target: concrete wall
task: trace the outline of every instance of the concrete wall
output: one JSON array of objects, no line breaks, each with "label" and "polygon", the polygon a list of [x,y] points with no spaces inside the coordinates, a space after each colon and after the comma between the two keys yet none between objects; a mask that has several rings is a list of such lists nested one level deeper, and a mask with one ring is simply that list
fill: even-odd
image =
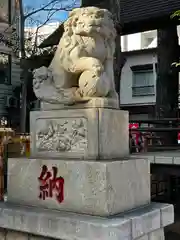
[{"label": "concrete wall", "polygon": [[[131,69],[131,67],[137,65],[141,65],[157,63],[157,58],[156,53],[153,52],[153,49],[152,51],[146,52],[143,53],[143,51],[136,53],[138,52],[127,53],[129,54],[125,55],[126,61],[122,71],[120,83],[120,103],[122,106],[125,105],[150,105],[155,104],[156,99],[156,95],[151,96],[133,97],[132,94],[132,85],[133,73]],[[156,84],[156,75],[154,80]]]}]

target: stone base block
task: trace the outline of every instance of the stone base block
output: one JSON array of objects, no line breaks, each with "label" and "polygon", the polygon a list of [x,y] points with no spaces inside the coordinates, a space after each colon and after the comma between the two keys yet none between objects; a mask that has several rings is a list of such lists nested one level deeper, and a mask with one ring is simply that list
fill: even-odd
[{"label": "stone base block", "polygon": [[[47,238],[69,240],[111,240],[164,240],[164,233],[163,229],[166,225],[162,223],[167,222],[166,218],[167,216],[163,211],[171,213],[169,223],[173,223],[174,219],[174,213],[172,205],[152,203],[148,206],[128,213],[123,215],[116,215],[115,217],[107,218],[103,218],[84,215],[79,215],[65,212],[48,210],[37,208],[18,206],[5,203],[0,203],[0,227],[3,228],[41,236],[45,239]],[[22,239],[26,240],[26,238]]]},{"label": "stone base block", "polygon": [[[37,159],[8,159],[8,202],[21,203],[26,205],[39,206],[47,208],[90,214],[92,215],[107,216],[122,212],[144,205],[149,204],[150,200],[150,166],[148,160],[138,159],[119,161],[102,161],[98,162],[77,161],[72,161]],[[41,174],[43,165],[44,167],[44,173],[40,182],[39,178]],[[62,185],[62,180],[65,183]],[[54,174],[56,175],[54,179]]]},{"label": "stone base block", "polygon": [[73,105],[56,104],[52,104],[44,102],[41,102],[41,110],[52,110],[69,109],[76,109],[93,108],[104,108],[115,109],[119,109],[119,101],[115,99],[107,98],[92,98],[92,99],[86,102],[83,102],[77,103]]},{"label": "stone base block", "polygon": [[112,159],[127,157],[129,153],[128,116],[128,112],[115,109],[92,108],[90,109],[70,109],[62,110],[40,111],[31,112],[31,152],[31,156],[36,157],[46,157],[52,158],[57,157],[61,159],[66,158],[89,160],[102,159]]}]

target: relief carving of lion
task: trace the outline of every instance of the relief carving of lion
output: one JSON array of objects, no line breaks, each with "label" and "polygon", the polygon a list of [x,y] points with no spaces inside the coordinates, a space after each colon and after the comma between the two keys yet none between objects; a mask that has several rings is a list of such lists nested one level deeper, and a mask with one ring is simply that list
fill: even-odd
[{"label": "relief carving of lion", "polygon": [[111,13],[107,10],[94,7],[88,7],[84,8],[77,8],[70,12],[68,20],[64,24],[64,33],[59,43],[54,57],[49,67],[49,68],[42,67],[34,71],[34,91],[36,95],[40,100],[51,103],[56,103],[71,104],[76,102],[87,101],[94,97],[107,98],[118,99],[114,84],[113,61],[113,57],[115,49],[115,42],[116,32]]}]

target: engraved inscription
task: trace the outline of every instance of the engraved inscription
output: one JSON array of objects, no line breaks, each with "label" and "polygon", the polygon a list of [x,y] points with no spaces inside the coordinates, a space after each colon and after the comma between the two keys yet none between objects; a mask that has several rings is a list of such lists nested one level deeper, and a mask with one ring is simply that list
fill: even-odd
[{"label": "engraved inscription", "polygon": [[52,152],[74,152],[85,151],[87,148],[87,119],[83,118],[69,118],[67,119],[62,118],[58,119],[54,119],[52,120],[44,119],[38,119],[36,122],[36,127],[37,131],[36,136],[36,149],[41,152],[45,151]]},{"label": "engraved inscription", "polygon": [[52,167],[52,171],[49,171],[46,165],[43,165],[42,168],[40,176],[38,179],[40,183],[40,188],[39,186],[40,192],[39,198],[43,200],[44,200],[47,198],[53,198],[54,193],[56,197],[56,200],[60,203],[62,203],[64,200],[64,180],[61,176],[59,177],[57,176],[58,172],[58,168],[56,167]]}]

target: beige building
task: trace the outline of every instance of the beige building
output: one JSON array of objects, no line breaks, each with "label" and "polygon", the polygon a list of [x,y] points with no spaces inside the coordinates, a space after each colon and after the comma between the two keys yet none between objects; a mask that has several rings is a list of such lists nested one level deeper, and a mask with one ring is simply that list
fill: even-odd
[{"label": "beige building", "polygon": [[157,48],[152,49],[148,49],[124,52],[126,61],[123,67],[121,76],[120,85],[120,102],[121,108],[128,110],[130,113],[130,119],[144,119],[153,118],[154,110],[156,102],[156,88],[157,66]]},{"label": "beige building", "polygon": [[123,67],[121,76],[120,99],[121,105],[125,106],[128,105],[144,105],[155,104],[156,95],[156,91],[155,87],[156,83],[156,74],[157,58],[156,49],[148,49],[144,50],[139,50],[127,52],[124,53],[126,61]]}]

